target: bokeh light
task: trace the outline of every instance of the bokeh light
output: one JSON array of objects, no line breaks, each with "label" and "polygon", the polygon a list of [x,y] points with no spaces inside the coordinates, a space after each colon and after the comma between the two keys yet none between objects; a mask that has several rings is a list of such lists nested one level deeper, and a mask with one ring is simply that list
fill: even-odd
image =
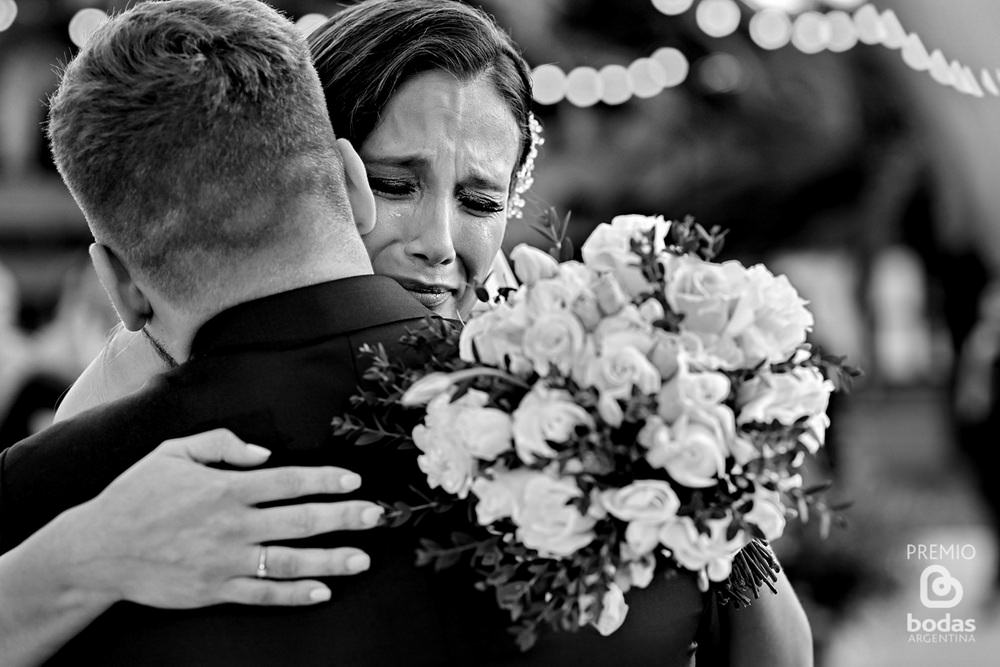
[{"label": "bokeh light", "polygon": [[736,57],[731,54],[721,52],[712,54],[702,59],[698,64],[698,79],[705,88],[716,93],[730,93],[745,88],[746,80],[746,74],[744,68]]},{"label": "bokeh light", "polygon": [[696,11],[696,21],[700,29],[706,34],[712,37],[724,37],[734,33],[739,26],[741,15],[739,7],[733,0],[702,0]]},{"label": "bokeh light", "polygon": [[981,72],[981,81],[983,88],[995,96],[1000,96],[1000,89],[987,69],[983,69]]},{"label": "bokeh light", "polygon": [[327,21],[328,17],[326,15],[318,13],[308,13],[299,18],[295,24],[296,28],[304,35],[308,35]]},{"label": "bokeh light", "polygon": [[923,43],[917,33],[912,33],[904,41],[901,51],[901,56],[904,62],[910,67],[918,71],[924,71],[930,68],[930,57]]},{"label": "bokeh light", "polygon": [[799,15],[794,21],[792,35],[792,44],[801,51],[808,54],[818,53],[828,46],[831,34],[830,26],[823,14],[809,11]]},{"label": "bokeh light", "polygon": [[693,0],[652,0],[652,4],[657,10],[666,15],[678,15],[683,13],[690,9],[693,4]]},{"label": "bokeh light", "polygon": [[833,52],[844,52],[849,50],[857,44],[858,40],[858,31],[850,15],[843,11],[836,10],[826,13],[826,19],[830,29],[830,36],[827,48]]},{"label": "bokeh light", "polygon": [[71,41],[78,47],[83,47],[96,30],[100,28],[109,18],[107,14],[102,10],[95,8],[86,8],[80,10],[74,15],[70,21],[68,30]]},{"label": "bokeh light", "polygon": [[751,7],[758,10],[776,10],[785,12],[787,14],[797,14],[813,4],[812,0],[743,0]]},{"label": "bokeh light", "polygon": [[883,45],[888,48],[893,49],[901,48],[907,35],[898,18],[893,10],[887,10],[882,13],[881,18],[885,31],[882,41]]},{"label": "bokeh light", "polygon": [[953,80],[950,66],[940,49],[935,49],[930,56],[930,66],[929,71],[933,79],[940,84],[945,85],[953,85]]},{"label": "bokeh light", "polygon": [[658,63],[650,58],[639,58],[631,63],[627,69],[631,89],[636,97],[649,98],[661,93],[668,79],[667,74]]},{"label": "bokeh light", "polygon": [[632,97],[632,92],[626,68],[620,65],[609,65],[602,68],[599,73],[602,83],[602,90],[601,101],[609,105],[617,105],[625,102]]},{"label": "bokeh light", "polygon": [[674,87],[679,85],[684,82],[688,75],[690,68],[689,62],[682,52],[677,49],[670,47],[662,47],[654,52],[651,57],[660,67],[663,71],[665,77],[663,81],[664,87]]},{"label": "bokeh light", "polygon": [[17,16],[18,10],[16,2],[13,0],[0,0],[0,32],[7,30],[13,23]]},{"label": "bokeh light", "polygon": [[766,9],[755,14],[751,19],[749,25],[749,33],[751,38],[759,47],[770,50],[782,48],[789,43],[792,31],[792,23],[786,12],[770,9]]},{"label": "bokeh light", "polygon": [[567,77],[561,68],[551,64],[543,64],[534,69],[532,75],[533,94],[534,100],[540,104],[549,105],[558,103],[565,97],[567,86]]},{"label": "bokeh light", "polygon": [[885,36],[885,29],[881,17],[875,7],[867,3],[853,14],[853,20],[857,29],[859,40],[865,44],[870,45],[880,44]]},{"label": "bokeh light", "polygon": [[566,99],[576,106],[581,107],[589,107],[600,101],[603,91],[602,80],[597,70],[591,67],[577,67],[570,72],[567,79]]}]

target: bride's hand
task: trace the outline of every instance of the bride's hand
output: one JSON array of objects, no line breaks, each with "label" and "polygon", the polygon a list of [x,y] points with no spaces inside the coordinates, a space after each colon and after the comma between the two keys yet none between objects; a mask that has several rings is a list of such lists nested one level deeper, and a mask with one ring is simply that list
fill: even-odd
[{"label": "bride's hand", "polygon": [[284,606],[316,604],[329,598],[329,589],[313,577],[356,574],[369,568],[369,556],[355,548],[311,549],[261,545],[272,541],[307,537],[333,531],[366,529],[377,525],[382,509],[366,501],[311,503],[261,509],[257,504],[319,494],[347,493],[360,487],[360,477],[346,470],[332,467],[291,467],[244,471],[223,471],[205,465],[220,462],[242,467],[258,466],[268,459],[269,451],[243,442],[226,429],[167,441],[115,480],[97,497],[55,519],[64,524],[65,543],[73,555],[74,581],[84,589],[111,602],[124,599],[156,607],[193,608],[225,602]]}]

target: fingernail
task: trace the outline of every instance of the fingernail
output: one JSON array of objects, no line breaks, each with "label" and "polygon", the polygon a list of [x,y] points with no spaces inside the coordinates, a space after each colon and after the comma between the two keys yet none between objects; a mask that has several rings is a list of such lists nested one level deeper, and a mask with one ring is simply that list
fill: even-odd
[{"label": "fingernail", "polygon": [[365,526],[375,526],[381,518],[383,514],[383,509],[379,507],[371,507],[362,511],[361,516],[361,520]]},{"label": "fingernail", "polygon": [[360,572],[366,570],[370,567],[370,559],[368,555],[364,554],[356,554],[349,557],[346,561],[346,566],[350,572]]},{"label": "fingernail", "polygon": [[320,587],[321,588],[316,588],[310,591],[309,596],[310,601],[321,602],[329,600],[331,597],[331,592],[328,588]]},{"label": "fingernail", "polygon": [[340,479],[340,486],[343,491],[351,491],[361,487],[361,477],[355,473],[350,472],[342,475]]},{"label": "fingernail", "polygon": [[251,444],[247,444],[246,447],[255,455],[262,458],[266,458],[271,455],[271,451],[263,447],[257,445]]}]

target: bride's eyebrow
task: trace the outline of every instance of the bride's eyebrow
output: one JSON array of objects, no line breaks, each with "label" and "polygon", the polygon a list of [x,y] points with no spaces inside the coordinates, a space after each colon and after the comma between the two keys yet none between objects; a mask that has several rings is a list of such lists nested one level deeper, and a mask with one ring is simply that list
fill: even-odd
[{"label": "bride's eyebrow", "polygon": [[507,185],[500,184],[496,180],[477,174],[472,175],[463,179],[460,184],[461,186],[479,190],[488,190],[498,192],[506,192],[508,189]]}]

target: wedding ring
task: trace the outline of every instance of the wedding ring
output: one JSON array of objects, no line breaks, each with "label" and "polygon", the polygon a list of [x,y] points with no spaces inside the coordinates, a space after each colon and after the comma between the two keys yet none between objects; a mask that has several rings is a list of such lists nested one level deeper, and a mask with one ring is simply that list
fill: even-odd
[{"label": "wedding ring", "polygon": [[258,578],[266,578],[268,574],[267,565],[267,547],[262,544],[259,548],[258,565],[257,563],[256,576]]}]

